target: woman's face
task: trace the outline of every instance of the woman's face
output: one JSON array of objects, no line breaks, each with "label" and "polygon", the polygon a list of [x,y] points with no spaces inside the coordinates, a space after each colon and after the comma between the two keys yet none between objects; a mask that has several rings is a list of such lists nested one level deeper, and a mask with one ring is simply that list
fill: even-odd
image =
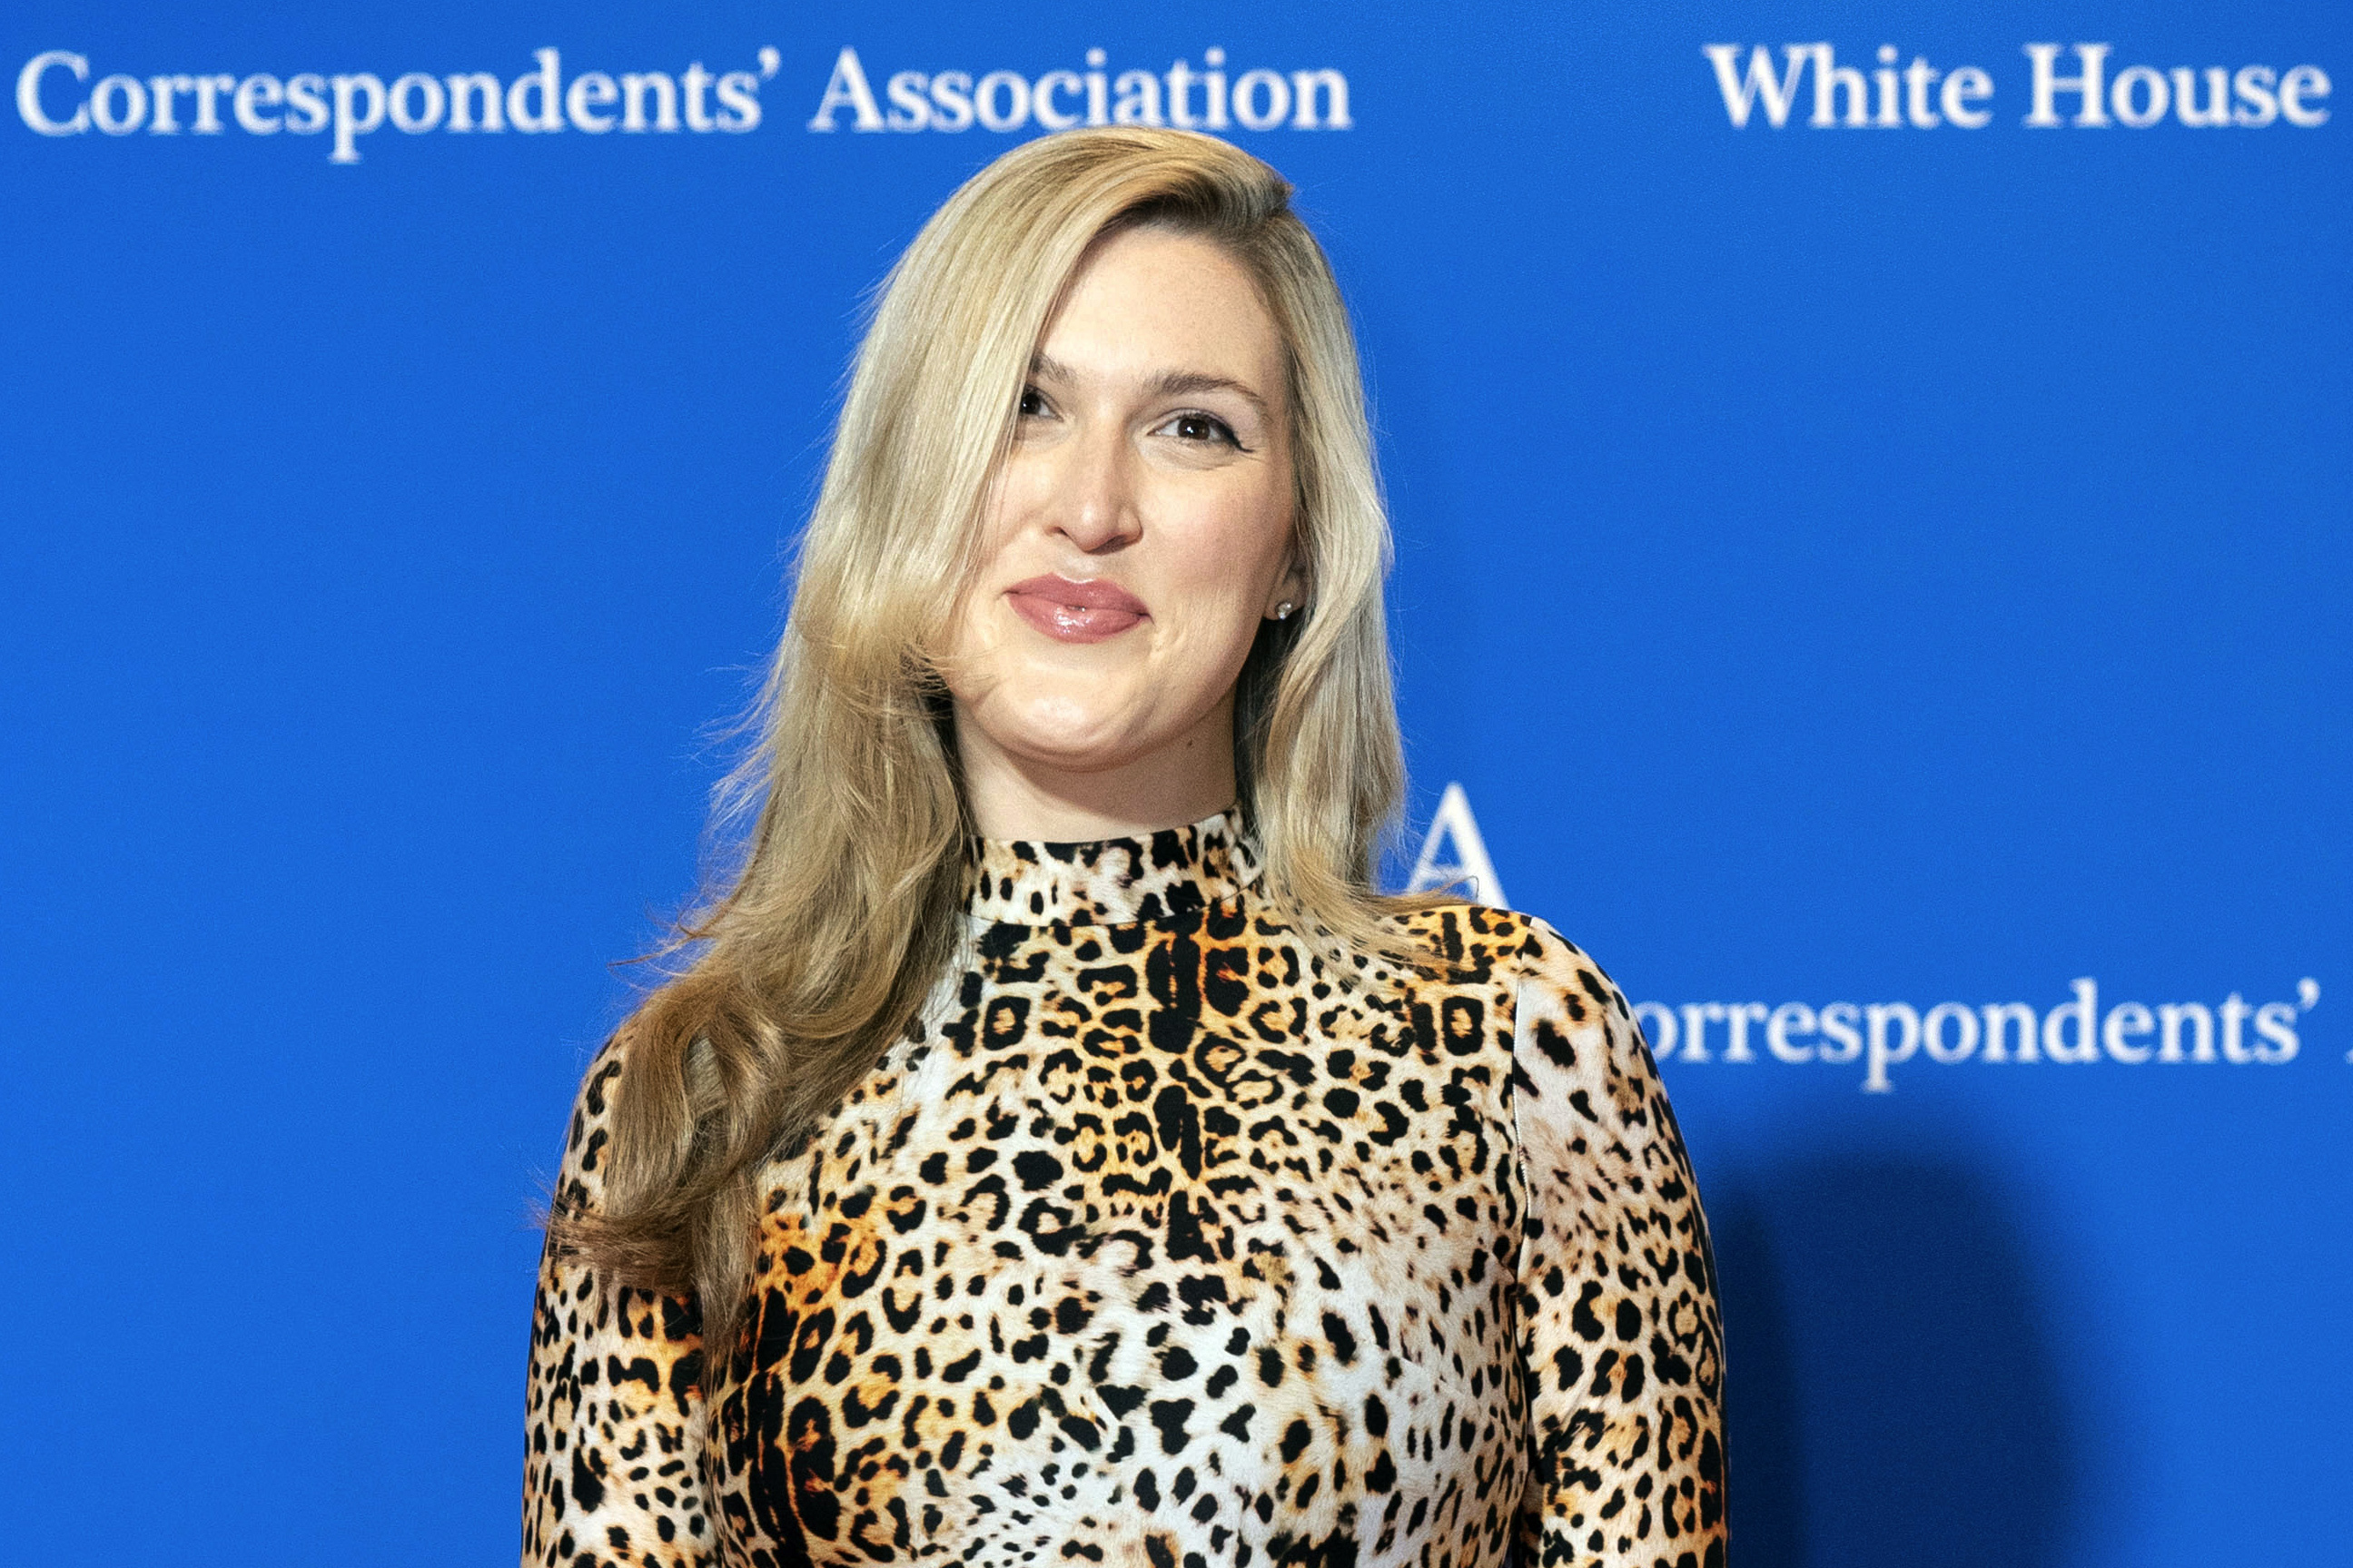
[{"label": "woman's face", "polygon": [[1292,547],[1293,487],[1282,342],[1249,275],[1210,241],[1142,227],[1102,241],[1083,265],[1044,334],[1023,393],[1015,436],[986,506],[981,568],[959,605],[946,666],[970,796],[984,833],[1026,837],[1052,832],[1001,821],[1008,799],[1067,805],[1112,824],[1189,811],[1195,818],[1230,804],[1232,688],[1262,620],[1303,596]]}]

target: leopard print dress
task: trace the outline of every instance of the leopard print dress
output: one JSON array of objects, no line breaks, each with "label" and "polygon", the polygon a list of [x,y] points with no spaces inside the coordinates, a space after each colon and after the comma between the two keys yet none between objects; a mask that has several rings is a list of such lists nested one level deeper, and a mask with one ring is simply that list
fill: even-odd
[{"label": "leopard print dress", "polygon": [[[1224,816],[1139,840],[984,844],[966,952],[917,1023],[798,1153],[763,1167],[764,1215],[747,1327],[730,1358],[705,1363],[693,1300],[607,1286],[575,1258],[543,1260],[531,1357],[522,1559],[533,1564],[1080,1564],[1110,1568],[1372,1564],[1495,1568],[1507,1563],[1720,1566],[1725,1545],[1721,1336],[1711,1255],[1692,1172],[1653,1065],[1623,998],[1589,959],[1536,919],[1461,904],[1398,917],[1454,965],[1436,980],[1357,959],[1347,984],[1255,894],[1252,850]],[[559,1184],[570,1202],[596,1203],[607,1118],[628,1047],[612,1044],[586,1073]]]}]

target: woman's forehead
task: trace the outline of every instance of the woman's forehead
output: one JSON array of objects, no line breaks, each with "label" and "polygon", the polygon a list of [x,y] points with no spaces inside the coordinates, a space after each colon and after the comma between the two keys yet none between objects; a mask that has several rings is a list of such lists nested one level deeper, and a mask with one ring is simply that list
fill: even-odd
[{"label": "woman's forehead", "polygon": [[1039,371],[1064,380],[1105,379],[1139,383],[1225,381],[1249,388],[1262,401],[1280,396],[1283,351],[1279,331],[1250,272],[1223,247],[1203,237],[1163,229],[1137,228],[1116,233],[1090,252],[1045,330],[1037,356]]}]

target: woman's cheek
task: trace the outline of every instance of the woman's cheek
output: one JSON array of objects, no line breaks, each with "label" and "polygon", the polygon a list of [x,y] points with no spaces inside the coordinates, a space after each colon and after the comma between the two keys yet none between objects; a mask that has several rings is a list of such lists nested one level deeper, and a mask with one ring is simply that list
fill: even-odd
[{"label": "woman's cheek", "polygon": [[990,626],[982,595],[968,592],[959,604],[950,622],[950,640],[943,676],[952,696],[967,702],[976,701],[996,684],[995,657],[999,640],[996,627]]},{"label": "woman's cheek", "polygon": [[1193,557],[1227,580],[1239,571],[1254,580],[1246,594],[1258,591],[1256,579],[1271,575],[1287,535],[1287,510],[1258,484],[1239,494],[1219,498],[1219,503],[1204,509],[1195,526],[1196,542]]}]

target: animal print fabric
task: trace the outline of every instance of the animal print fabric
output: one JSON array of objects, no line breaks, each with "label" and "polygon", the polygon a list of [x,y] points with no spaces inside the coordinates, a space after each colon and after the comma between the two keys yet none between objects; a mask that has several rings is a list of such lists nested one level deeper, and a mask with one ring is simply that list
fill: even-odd
[{"label": "animal print fabric", "polygon": [[[1437,980],[1359,957],[1346,984],[1254,895],[1251,850],[1223,816],[1136,841],[983,845],[967,952],[905,1038],[797,1153],[765,1166],[757,1277],[744,1334],[723,1361],[706,1364],[693,1300],[608,1287],[574,1258],[543,1260],[531,1356],[523,1561],[542,1564],[1080,1564],[1110,1568],[1370,1564],[1493,1568],[1511,1563],[1721,1568],[1725,1540],[1721,1337],[1711,1254],[1690,1166],[1651,1058],[1621,995],[1589,959],[1536,919],[1462,904],[1398,917],[1457,966]],[[572,1122],[562,1191],[593,1205],[625,1035],[590,1065]]]}]

